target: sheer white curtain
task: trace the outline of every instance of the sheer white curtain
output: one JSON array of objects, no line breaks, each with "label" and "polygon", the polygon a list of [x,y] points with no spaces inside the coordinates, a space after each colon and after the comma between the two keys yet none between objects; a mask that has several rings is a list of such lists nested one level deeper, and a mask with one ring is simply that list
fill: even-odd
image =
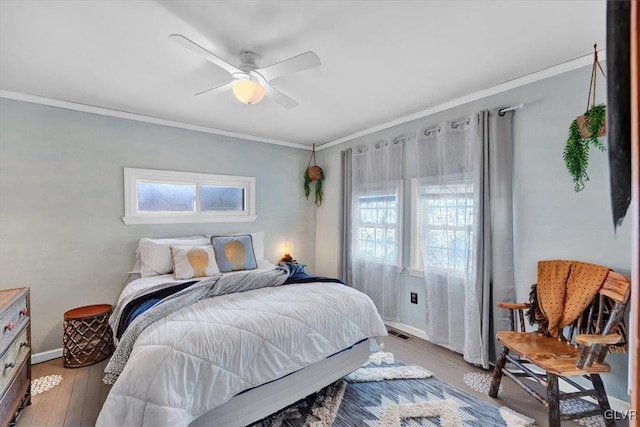
[{"label": "sheer white curtain", "polygon": [[399,321],[398,279],[401,262],[401,248],[402,228],[401,224],[403,145],[403,140],[386,140],[371,144],[359,146],[353,149],[351,160],[351,184],[350,223],[347,232],[350,232],[350,284],[355,288],[364,292],[372,299],[384,320]]},{"label": "sheer white curtain", "polygon": [[419,238],[426,289],[426,333],[430,341],[463,354],[465,361],[488,368],[488,363],[493,353],[495,329],[508,327],[507,319],[493,307],[497,301],[511,301],[514,297],[513,271],[511,179],[512,175],[511,114],[500,116],[497,110],[493,112],[483,111],[458,122],[445,122],[434,128],[419,130],[417,135],[418,165],[417,193]]}]

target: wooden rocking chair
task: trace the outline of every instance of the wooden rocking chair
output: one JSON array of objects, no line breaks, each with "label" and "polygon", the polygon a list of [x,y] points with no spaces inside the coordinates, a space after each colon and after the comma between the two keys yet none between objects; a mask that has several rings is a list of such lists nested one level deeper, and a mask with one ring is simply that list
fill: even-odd
[{"label": "wooden rocking chair", "polygon": [[[530,322],[536,314],[539,318],[541,311],[533,303],[497,303],[498,307],[510,310],[511,331],[501,331],[497,333],[497,339],[504,347],[497,360],[488,396],[497,397],[502,376],[505,374],[537,400],[548,408],[549,427],[560,427],[561,421],[600,415],[604,416],[606,426],[615,426],[607,397],[600,374],[610,372],[610,366],[603,360],[611,350],[624,351],[626,340],[623,316],[630,292],[630,282],[626,277],[609,270],[601,286],[592,301],[576,320],[561,329],[557,339],[550,336],[544,325],[536,332],[525,332],[524,309],[535,309],[528,314]],[[560,409],[560,400],[578,398],[585,396],[594,396],[600,408],[579,413],[563,414]],[[546,387],[547,393],[546,399],[517,377],[529,377]],[[572,393],[559,393],[559,378],[580,390]],[[593,389],[586,389],[568,377],[582,376],[592,381]],[[538,303],[536,285],[532,285],[531,302]],[[513,364],[516,372],[511,372],[504,367],[507,361]],[[535,373],[531,364],[545,371],[543,374]],[[519,331],[516,327],[516,313],[519,320]],[[510,352],[516,353],[518,357],[511,356]]]}]

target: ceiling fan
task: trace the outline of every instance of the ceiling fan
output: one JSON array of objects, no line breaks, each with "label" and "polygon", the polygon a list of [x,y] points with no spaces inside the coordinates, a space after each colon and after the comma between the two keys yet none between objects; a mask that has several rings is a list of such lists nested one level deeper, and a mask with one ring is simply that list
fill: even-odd
[{"label": "ceiling fan", "polygon": [[246,104],[255,104],[261,101],[265,95],[286,108],[294,108],[299,103],[274,88],[269,82],[279,77],[319,66],[321,62],[316,54],[310,51],[293,57],[263,68],[258,68],[257,62],[261,56],[253,52],[247,51],[240,52],[240,65],[236,67],[205,49],[191,40],[179,34],[171,34],[169,39],[186,48],[225,70],[234,78],[227,83],[198,93],[196,95],[219,93],[232,90],[237,99]]}]

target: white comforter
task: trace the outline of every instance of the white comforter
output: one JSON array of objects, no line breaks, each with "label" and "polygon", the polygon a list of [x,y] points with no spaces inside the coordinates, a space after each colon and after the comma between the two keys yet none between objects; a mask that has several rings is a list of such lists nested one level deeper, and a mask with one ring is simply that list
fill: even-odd
[{"label": "white comforter", "polygon": [[238,393],[284,376],[328,357],[366,338],[386,336],[386,329],[373,303],[365,294],[344,285],[332,283],[306,283],[259,289],[204,299],[149,326],[138,338],[125,368],[108,395],[97,421],[98,426],[127,426],[150,425],[186,426],[197,417],[222,404]]}]

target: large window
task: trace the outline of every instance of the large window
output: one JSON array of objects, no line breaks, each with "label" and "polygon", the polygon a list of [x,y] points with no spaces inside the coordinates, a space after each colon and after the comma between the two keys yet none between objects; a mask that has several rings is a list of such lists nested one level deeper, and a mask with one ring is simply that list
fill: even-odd
[{"label": "large window", "polygon": [[196,222],[231,222],[252,221],[256,220],[255,209],[255,177],[249,177],[183,172],[145,169],[125,168],[124,173],[125,195],[125,215],[122,220],[127,224],[187,223]]},{"label": "large window", "polygon": [[356,257],[370,261],[379,262],[387,264],[400,265],[401,253],[401,237],[402,233],[401,220],[401,186],[396,193],[391,194],[383,192],[357,196],[357,224],[357,229],[355,245],[355,250]]},{"label": "large window", "polygon": [[[473,265],[473,238],[475,214],[475,204],[473,190],[473,183],[462,182],[452,183],[445,185],[419,185],[417,179],[412,179],[412,251],[411,256],[412,272],[419,275],[424,268],[420,235],[424,236],[421,243],[426,245],[425,249],[426,257],[425,261],[431,268],[440,270],[444,272],[465,274],[471,270]],[[418,211],[422,217],[422,221],[418,222]]]}]

